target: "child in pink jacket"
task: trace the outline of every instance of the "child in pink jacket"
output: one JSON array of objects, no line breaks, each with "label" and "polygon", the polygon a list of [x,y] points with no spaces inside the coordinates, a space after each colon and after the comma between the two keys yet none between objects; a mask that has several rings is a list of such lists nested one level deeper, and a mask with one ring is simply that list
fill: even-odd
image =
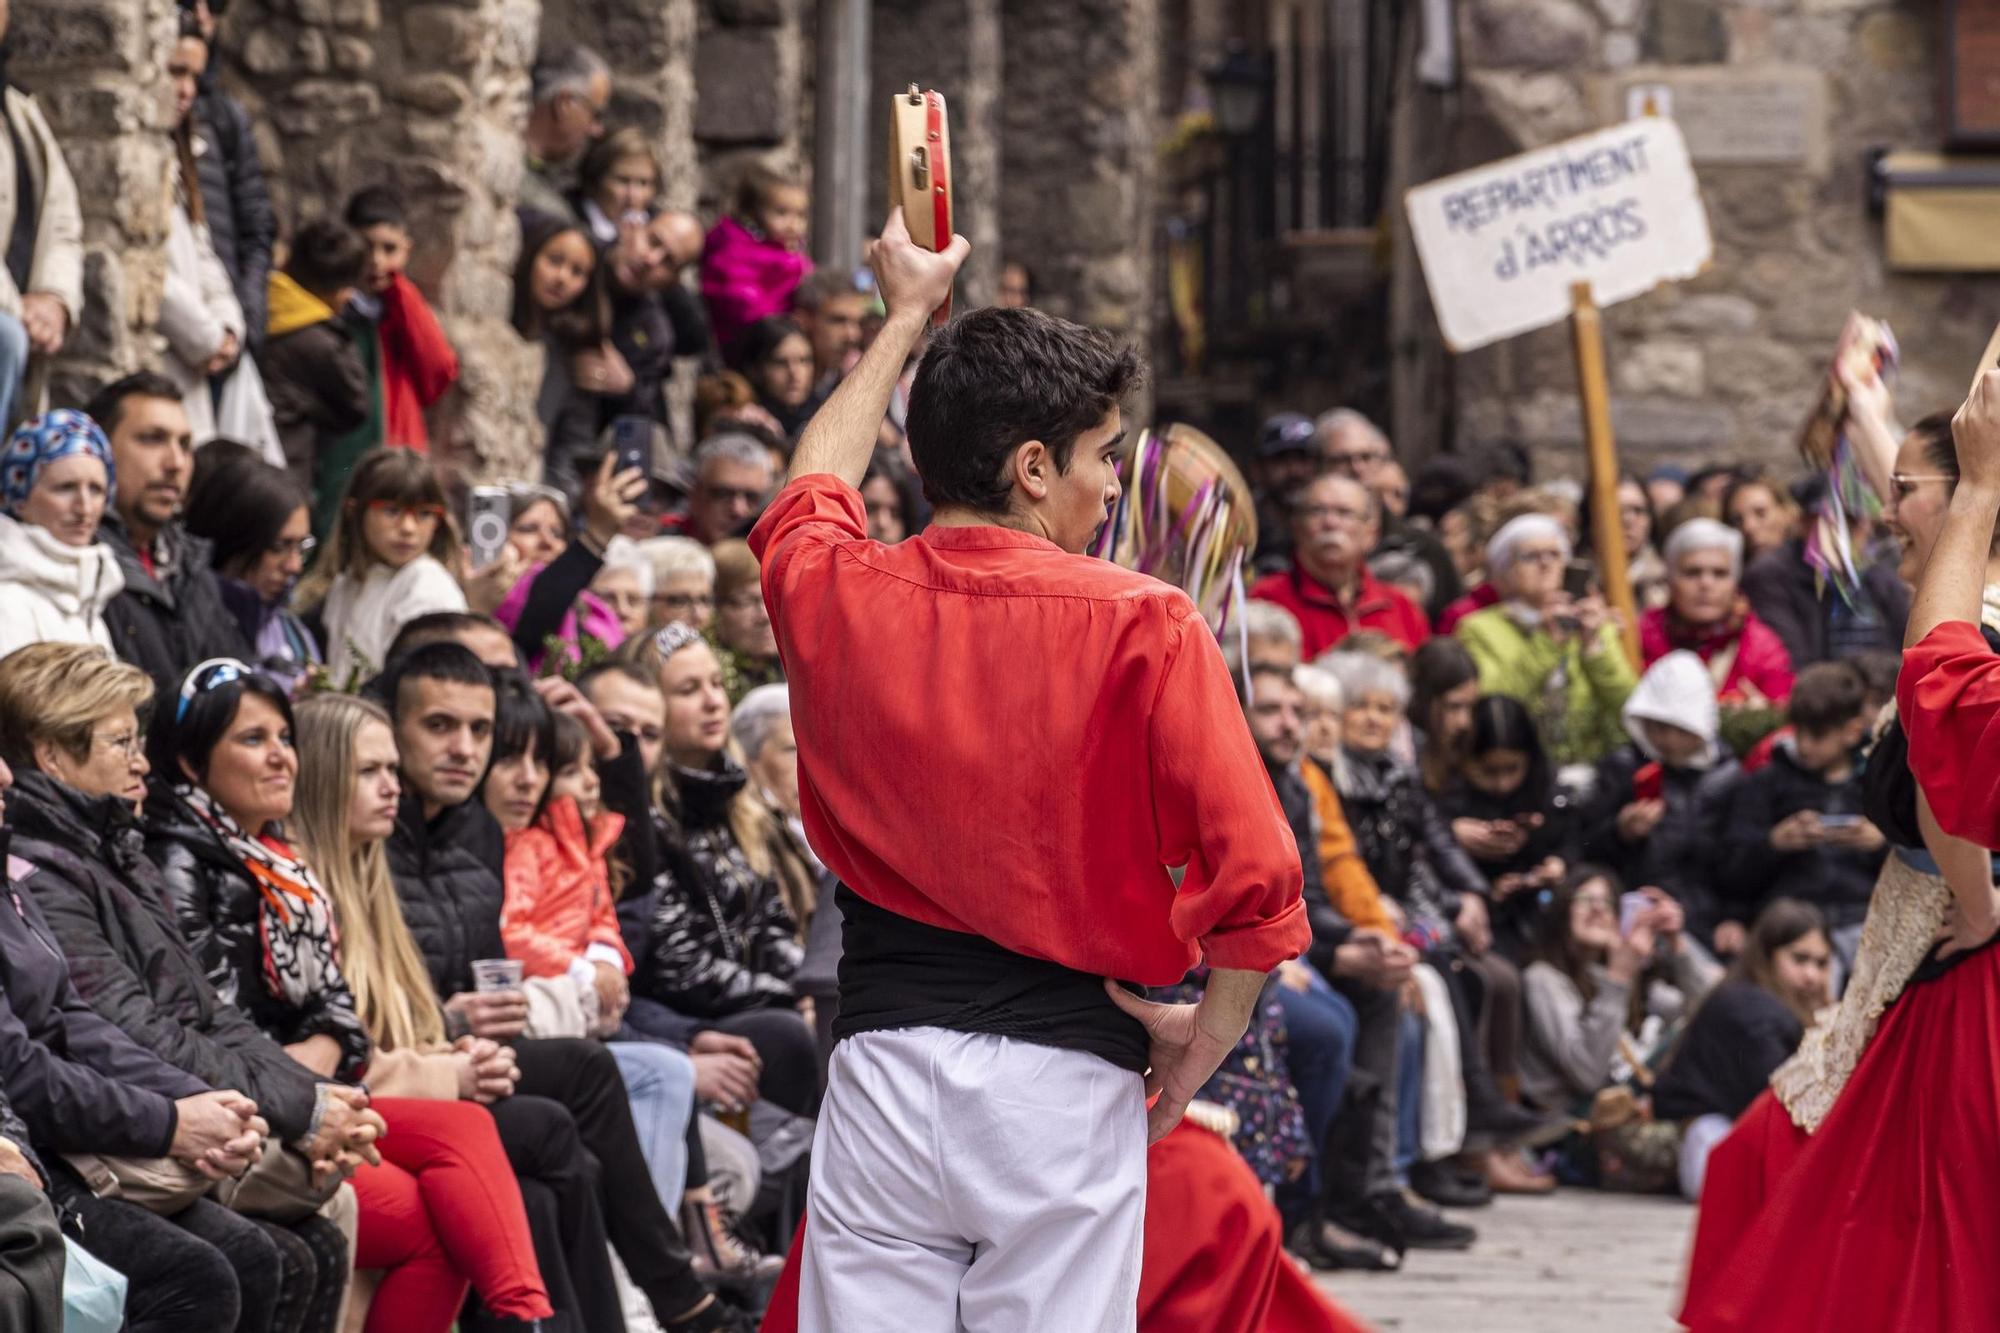
[{"label": "child in pink jacket", "polygon": [[759,319],[786,313],[794,290],[814,266],[804,252],[809,204],[807,191],[796,181],[765,166],[752,166],[739,184],[731,210],[707,234],[700,283],[716,345],[726,353],[741,332]]}]

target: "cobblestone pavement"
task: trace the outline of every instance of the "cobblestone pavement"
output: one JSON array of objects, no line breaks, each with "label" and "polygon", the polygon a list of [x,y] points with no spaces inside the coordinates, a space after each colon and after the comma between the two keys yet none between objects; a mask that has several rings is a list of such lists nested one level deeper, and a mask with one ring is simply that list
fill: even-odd
[{"label": "cobblestone pavement", "polygon": [[1349,1311],[1386,1333],[1668,1333],[1679,1326],[1672,1320],[1695,1212],[1679,1200],[1562,1190],[1547,1198],[1500,1198],[1489,1208],[1456,1215],[1480,1228],[1481,1240],[1467,1253],[1412,1252],[1397,1274],[1334,1273],[1321,1281]]}]

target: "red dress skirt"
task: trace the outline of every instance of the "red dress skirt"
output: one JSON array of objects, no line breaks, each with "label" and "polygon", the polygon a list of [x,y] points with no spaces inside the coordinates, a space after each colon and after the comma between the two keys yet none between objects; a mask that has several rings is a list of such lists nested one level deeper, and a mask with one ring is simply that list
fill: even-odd
[{"label": "red dress skirt", "polygon": [[1928,979],[1913,981],[1889,1011],[1817,1134],[1799,1132],[1770,1092],[1760,1096],[1711,1158],[1704,1186],[1682,1320],[1697,1333],[1916,1333],[2000,1329],[2000,949],[1989,944]]},{"label": "red dress skirt", "polygon": [[[1184,1122],[1149,1151],[1138,1327],[1141,1333],[1366,1333],[1366,1329],[1321,1294],[1280,1248],[1280,1220],[1244,1161],[1226,1141],[1206,1130]],[[794,1238],[788,1262],[761,1324],[761,1333],[796,1333],[801,1226]]]}]

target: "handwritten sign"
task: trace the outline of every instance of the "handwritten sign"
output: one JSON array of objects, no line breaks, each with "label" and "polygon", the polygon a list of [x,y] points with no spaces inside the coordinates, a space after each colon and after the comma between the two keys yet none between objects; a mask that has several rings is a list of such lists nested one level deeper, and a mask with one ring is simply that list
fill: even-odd
[{"label": "handwritten sign", "polygon": [[1416,244],[1447,345],[1460,353],[1566,319],[1572,311],[1571,284],[1587,280],[1602,307],[1643,294],[1662,282],[1692,278],[1712,256],[1712,242],[1697,182],[1681,132],[1670,119],[1648,117],[1415,187],[1404,196]]}]

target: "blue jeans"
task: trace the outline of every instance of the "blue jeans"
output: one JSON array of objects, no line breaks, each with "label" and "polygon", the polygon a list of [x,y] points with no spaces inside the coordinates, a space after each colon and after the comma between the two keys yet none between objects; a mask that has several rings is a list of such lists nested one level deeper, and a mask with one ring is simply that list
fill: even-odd
[{"label": "blue jeans", "polygon": [[1397,1183],[1407,1186],[1410,1169],[1420,1156],[1423,1067],[1427,1032],[1423,1015],[1405,1009],[1401,1015],[1402,1035],[1399,1050],[1397,1112],[1397,1147],[1394,1164]]},{"label": "blue jeans", "polygon": [[1300,1100],[1314,1152],[1306,1174],[1299,1181],[1281,1183],[1276,1192],[1278,1204],[1289,1225],[1305,1217],[1320,1192],[1322,1181],[1319,1158],[1344,1094],[1352,1065],[1359,1020],[1350,1001],[1336,991],[1316,969],[1311,972],[1311,987],[1302,993],[1282,984],[1273,989],[1284,1015],[1289,1071]]},{"label": "blue jeans", "polygon": [[646,1042],[611,1042],[607,1048],[616,1061],[626,1087],[639,1144],[660,1201],[671,1215],[679,1208],[686,1184],[688,1162],[687,1131],[694,1109],[695,1070],[689,1055],[668,1046]]},{"label": "blue jeans", "polygon": [[18,317],[0,313],[0,431],[11,423],[14,409],[23,384],[30,357],[29,339],[24,326]]}]

